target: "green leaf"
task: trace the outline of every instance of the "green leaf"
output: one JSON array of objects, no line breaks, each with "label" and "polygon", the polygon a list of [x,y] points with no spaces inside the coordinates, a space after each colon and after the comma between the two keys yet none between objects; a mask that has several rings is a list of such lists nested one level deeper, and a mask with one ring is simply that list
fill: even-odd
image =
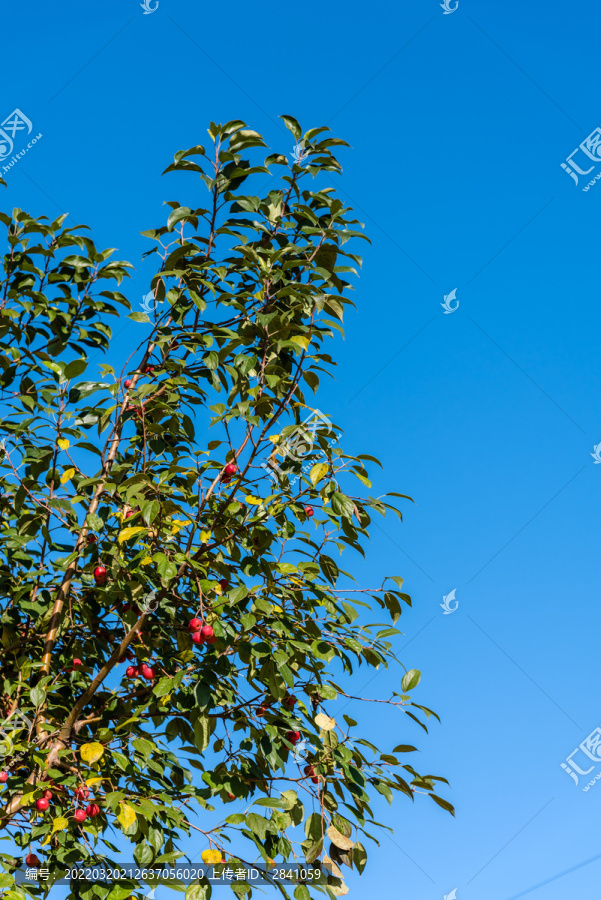
[{"label": "green leaf", "polygon": [[420,671],[416,669],[411,669],[403,676],[401,684],[403,691],[407,691],[411,690],[418,685],[421,677]]},{"label": "green leaf", "polygon": [[286,126],[292,133],[296,140],[299,141],[302,136],[302,130],[300,125],[297,120],[293,116],[287,115],[281,115],[280,117],[284,122]]}]

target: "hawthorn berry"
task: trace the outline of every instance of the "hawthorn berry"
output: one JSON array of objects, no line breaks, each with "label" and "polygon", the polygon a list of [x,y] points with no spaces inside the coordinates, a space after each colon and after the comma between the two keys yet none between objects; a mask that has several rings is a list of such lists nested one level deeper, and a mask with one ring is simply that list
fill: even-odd
[{"label": "hawthorn berry", "polygon": [[202,630],[202,621],[198,618],[194,617],[189,621],[188,625],[188,629],[193,632]]},{"label": "hawthorn berry", "polygon": [[96,803],[92,803],[87,806],[85,811],[86,815],[92,818],[96,816],[100,813],[100,808]]},{"label": "hawthorn berry", "polygon": [[43,812],[47,810],[49,806],[49,801],[46,797],[42,797],[36,801],[36,806],[38,810]]},{"label": "hawthorn berry", "polygon": [[87,820],[87,814],[85,810],[81,809],[77,809],[74,813],[74,820],[80,824]]},{"label": "hawthorn berry", "polygon": [[314,514],[314,508],[308,505],[304,507],[304,509],[305,515],[309,518],[313,516]]},{"label": "hawthorn berry", "polygon": [[100,565],[95,568],[94,573],[94,577],[96,584],[101,585],[105,584],[107,577],[107,571],[104,566]]},{"label": "hawthorn berry", "polygon": [[204,625],[201,629],[201,634],[205,639],[209,640],[214,637],[214,629],[209,625]]},{"label": "hawthorn berry", "polygon": [[30,853],[25,857],[26,866],[34,868],[39,868],[41,865],[40,861],[36,854]]}]

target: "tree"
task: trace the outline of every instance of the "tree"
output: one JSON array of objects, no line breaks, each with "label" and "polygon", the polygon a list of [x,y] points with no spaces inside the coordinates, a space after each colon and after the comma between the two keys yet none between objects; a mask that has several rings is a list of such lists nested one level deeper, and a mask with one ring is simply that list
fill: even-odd
[{"label": "tree", "polygon": [[[109,317],[131,308],[120,287],[132,266],[97,248],[83,226],[65,227],[65,215],[52,222],[20,211],[0,215],[7,241],[0,290],[2,437],[0,518],[1,662],[5,783],[0,802],[1,828],[26,852],[35,852],[53,873],[80,861],[115,860],[114,830],[123,834],[140,866],[174,861],[183,835],[201,832],[206,859],[327,861],[333,893],[344,893],[339,866],[364,867],[373,793],[427,794],[446,810],[453,808],[435,793],[435,776],[422,776],[405,759],[415,748],[405,743],[380,752],[346,715],[336,722],[336,699],[350,696],[338,681],[358,667],[397,664],[390,639],[401,632],[387,624],[368,624],[364,610],[386,611],[395,625],[408,598],[396,576],[371,589],[357,589],[337,560],[346,547],[362,553],[372,513],[400,512],[387,500],[355,496],[353,484],[369,490],[368,456],[343,453],[337,428],[312,403],[322,375],[335,365],[325,346],[340,328],[352,276],[361,258],[347,248],[365,235],[323,176],[342,171],[332,149],[346,144],[318,127],[303,133],[294,117],[282,117],[298,145],[293,163],[278,153],[253,162],[265,142],[239,120],[208,129],[213,147],[180,151],[165,172],[197,174],[208,189],[207,208],[191,208],[171,200],[167,225],[145,232],[157,262],[148,314],[131,312],[132,327],[142,335],[120,373],[91,361],[89,353],[110,350]],[[411,669],[387,702],[421,724],[433,712],[409,699],[421,676]],[[8,900],[41,894],[48,886],[12,884],[17,858],[3,853]],[[142,887],[136,881],[107,887],[79,883],[73,892],[119,899]],[[245,801],[245,812],[227,816],[218,827],[200,828],[205,814],[237,798]],[[211,895],[206,882],[188,888],[188,900]],[[307,900],[311,891],[299,884],[294,897]],[[263,185],[264,197],[251,195],[249,184]]]}]

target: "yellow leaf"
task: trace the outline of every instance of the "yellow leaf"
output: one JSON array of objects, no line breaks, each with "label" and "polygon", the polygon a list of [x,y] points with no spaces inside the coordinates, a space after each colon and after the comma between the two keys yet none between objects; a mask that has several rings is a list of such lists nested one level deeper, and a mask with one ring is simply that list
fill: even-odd
[{"label": "yellow leaf", "polygon": [[307,349],[310,342],[310,337],[306,336],[295,335],[290,337],[290,341],[298,345],[303,349]]},{"label": "yellow leaf", "polygon": [[250,495],[248,495],[244,498],[245,502],[251,505],[259,505],[259,506],[263,504],[263,499],[261,498],[254,497]]},{"label": "yellow leaf", "polygon": [[57,831],[63,830],[67,828],[69,824],[69,819],[62,817],[58,817],[54,819],[52,827],[52,833],[55,833]]},{"label": "yellow leaf", "polygon": [[141,565],[144,566],[149,565],[153,562],[152,558],[147,556],[141,561]]},{"label": "yellow leaf", "polygon": [[207,849],[201,853],[201,857],[205,865],[218,864],[221,860],[221,852],[215,849]]},{"label": "yellow leaf", "polygon": [[309,475],[311,481],[313,485],[316,485],[325,475],[328,471],[329,467],[327,463],[316,463],[311,469]]},{"label": "yellow leaf", "polygon": [[124,829],[131,827],[137,821],[136,813],[133,807],[126,803],[122,803],[117,818]]},{"label": "yellow leaf", "polygon": [[65,450],[69,448],[70,444],[69,440],[67,439],[59,439],[57,443],[58,443],[58,445],[61,450]]},{"label": "yellow leaf", "polygon": [[65,470],[60,480],[62,486],[63,485],[72,478],[75,473],[75,468],[70,468]]},{"label": "yellow leaf", "polygon": [[201,541],[205,543],[208,542],[211,537],[212,532],[208,531],[201,531],[200,534]]},{"label": "yellow leaf", "polygon": [[323,861],[323,865],[334,877],[342,879],[343,875],[340,869],[336,863],[331,860],[331,858],[324,854]]},{"label": "yellow leaf", "polygon": [[102,744],[95,742],[83,744],[80,750],[80,756],[87,764],[92,764],[101,758],[104,753],[104,747]]},{"label": "yellow leaf", "polygon": [[347,851],[351,849],[355,846],[355,843],[341,833],[332,825],[330,825],[326,832],[328,836],[334,845],[343,851]]},{"label": "yellow leaf", "polygon": [[269,439],[272,443],[277,444],[282,436],[280,434],[276,434],[271,436],[270,435]]},{"label": "yellow leaf", "polygon": [[97,784],[101,783],[104,779],[96,776],[88,779],[87,778],[85,782],[88,787]]},{"label": "yellow leaf", "polygon": [[129,527],[124,529],[120,532],[118,540],[120,544],[129,539],[136,534],[147,530],[145,529],[147,528],[139,526],[140,527]]},{"label": "yellow leaf", "polygon": [[334,729],[336,724],[334,719],[329,717],[322,713],[321,713],[316,716],[314,720],[318,727],[327,731],[330,731]]}]

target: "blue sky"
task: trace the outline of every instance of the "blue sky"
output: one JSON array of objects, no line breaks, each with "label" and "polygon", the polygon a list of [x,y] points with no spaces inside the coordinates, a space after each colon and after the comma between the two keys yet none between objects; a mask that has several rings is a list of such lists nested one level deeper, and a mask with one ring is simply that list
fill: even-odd
[{"label": "blue sky", "polygon": [[[161,0],[155,13],[144,15],[137,0],[108,0],[96,5],[65,1],[29,9],[12,3],[2,12],[7,68],[1,92],[1,119],[19,107],[43,136],[9,171],[1,204],[55,217],[64,210],[92,227],[98,246],[114,246],[137,267],[127,293],[136,306],[148,289],[152,269],[140,259],[148,244],[138,232],[163,222],[162,201],[176,198],[192,205],[189,184],[159,177],[176,150],[204,141],[209,120],[244,119],[282,153],[293,143],[276,116],[291,112],[305,128],[326,124],[353,146],[340,154],[345,174],[335,181],[371,237],[344,344],[339,341],[337,381],[325,385],[318,405],[343,427],[348,451],[373,453],[385,463],[373,488],[411,494],[403,525],[388,517],[375,527],[368,559],[345,561],[365,584],[385,574],[402,574],[415,605],[403,618],[399,652],[404,663],[424,673],[416,697],[443,717],[426,738],[385,707],[362,710],[362,720],[376,742],[418,742],[421,769],[449,777],[455,821],[431,802],[376,804],[378,818],[394,826],[393,838],[383,837],[363,878],[348,878],[353,898],[387,895],[439,900],[456,889],[457,900],[563,899],[597,888],[601,872],[598,842],[601,785],[583,793],[559,765],[601,722],[596,622],[599,599],[599,481],[601,473],[590,454],[601,439],[599,344],[599,184],[582,191],[601,165],[580,152],[573,160],[593,171],[576,185],[560,165],[601,123],[598,83],[598,7],[576,0],[569,7],[541,2],[488,4],[464,0],[447,16],[437,2],[327,5],[244,3],[202,5],[191,0]],[[364,694],[382,698],[399,685],[398,671],[378,673]],[[123,359],[134,325],[118,324],[115,362]],[[439,603],[453,589],[460,606],[445,616]],[[460,307],[446,316],[440,303],[454,289]]]}]

